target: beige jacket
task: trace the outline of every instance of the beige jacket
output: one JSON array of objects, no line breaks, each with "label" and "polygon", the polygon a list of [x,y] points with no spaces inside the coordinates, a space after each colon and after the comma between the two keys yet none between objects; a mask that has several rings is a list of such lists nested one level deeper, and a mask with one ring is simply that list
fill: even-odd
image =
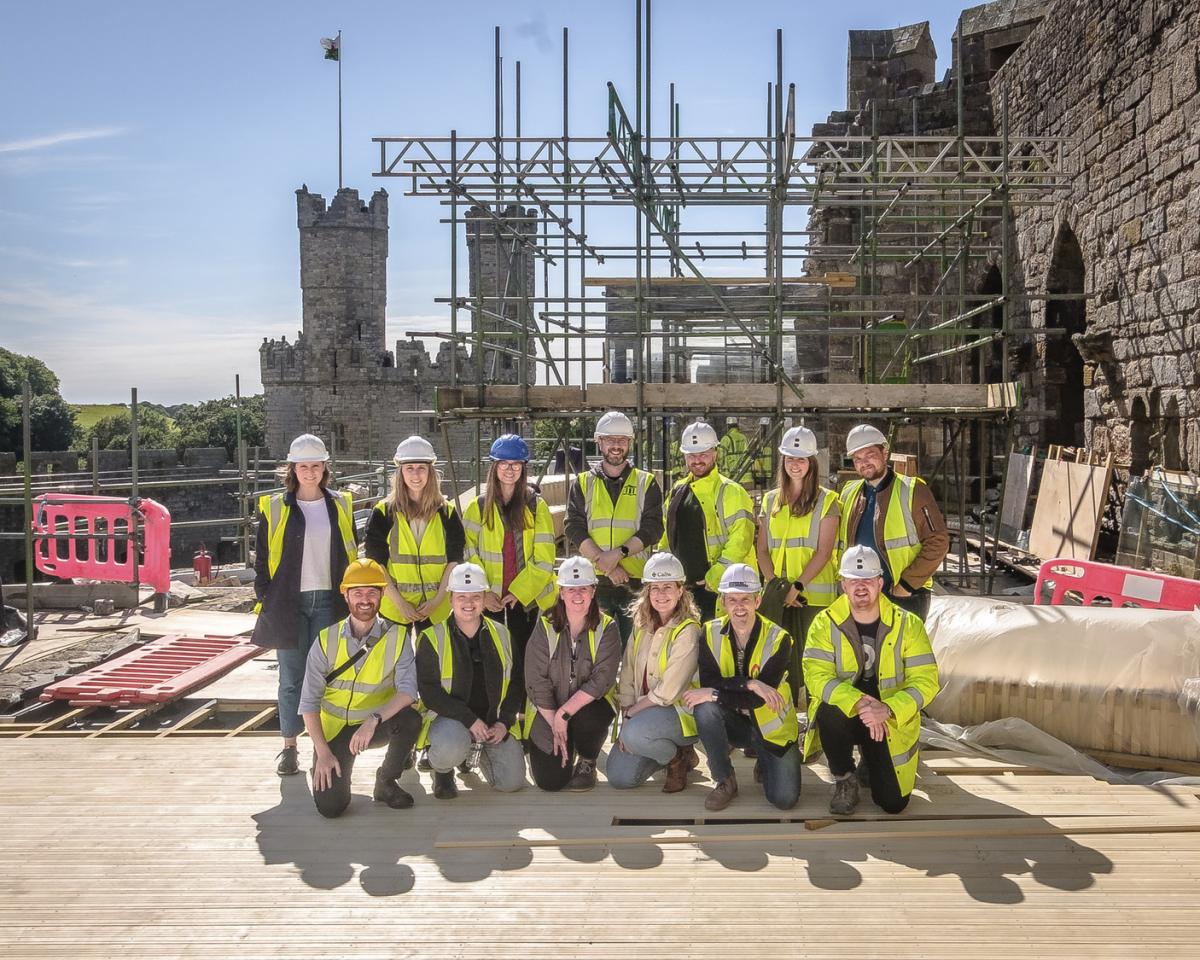
[{"label": "beige jacket", "polygon": [[627,647],[618,685],[618,700],[620,708],[627,709],[642,697],[642,679],[645,674],[649,698],[660,706],[671,706],[678,700],[698,673],[698,645],[701,635],[699,625],[690,625],[682,630],[672,645],[665,670],[660,672],[660,661],[663,645],[678,621],[673,621],[646,638],[637,631]]}]

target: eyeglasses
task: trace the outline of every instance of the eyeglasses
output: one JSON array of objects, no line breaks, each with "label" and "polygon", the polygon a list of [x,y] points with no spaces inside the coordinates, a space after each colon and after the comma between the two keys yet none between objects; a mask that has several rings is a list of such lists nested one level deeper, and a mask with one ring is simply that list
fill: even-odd
[{"label": "eyeglasses", "polygon": [[515,470],[519,471],[524,467],[524,463],[519,461],[497,461],[496,465],[496,469]]}]

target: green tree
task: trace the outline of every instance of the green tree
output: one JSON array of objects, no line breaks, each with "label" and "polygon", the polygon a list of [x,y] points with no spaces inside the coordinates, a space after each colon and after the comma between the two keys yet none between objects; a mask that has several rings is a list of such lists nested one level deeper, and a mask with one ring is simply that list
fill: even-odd
[{"label": "green tree", "polygon": [[[169,417],[151,408],[144,408],[139,405],[139,447],[147,449],[164,449],[177,447],[178,432]],[[86,438],[89,446],[93,437],[97,438],[100,449],[129,449],[132,423],[130,414],[127,410],[97,421],[88,433]]]},{"label": "green tree", "polygon": [[[232,396],[191,405],[185,405],[176,411],[175,420],[178,431],[177,444],[181,449],[191,447],[224,447],[232,463],[236,459],[237,437],[237,400]],[[242,398],[242,437],[246,447],[261,446],[265,441],[265,399],[263,395]]]},{"label": "green tree", "polygon": [[57,450],[69,448],[78,434],[74,409],[63,400],[59,392],[59,379],[41,360],[0,348],[0,450],[15,452],[20,456],[22,451],[22,427],[21,398],[24,381],[29,380],[32,395],[30,412],[32,445],[35,450]]}]

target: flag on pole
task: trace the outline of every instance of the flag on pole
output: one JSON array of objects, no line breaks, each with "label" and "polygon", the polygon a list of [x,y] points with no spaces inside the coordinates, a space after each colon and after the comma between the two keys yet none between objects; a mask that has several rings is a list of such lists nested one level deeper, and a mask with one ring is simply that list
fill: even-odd
[{"label": "flag on pole", "polygon": [[322,38],[320,42],[325,51],[324,58],[328,60],[340,61],[340,37],[336,38]]}]

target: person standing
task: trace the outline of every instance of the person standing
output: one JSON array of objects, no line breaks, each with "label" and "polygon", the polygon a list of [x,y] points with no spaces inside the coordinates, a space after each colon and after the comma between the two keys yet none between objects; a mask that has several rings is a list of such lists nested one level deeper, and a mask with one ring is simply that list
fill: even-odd
[{"label": "person standing", "polygon": [[939,568],[949,549],[949,539],[944,518],[931,491],[921,478],[898,475],[890,465],[888,443],[881,430],[864,423],[848,433],[846,450],[860,479],[847,483],[841,494],[840,546],[842,550],[857,545],[868,546],[882,558],[883,590],[888,599],[926,620],[929,609],[934,572]]},{"label": "person standing", "polygon": [[776,487],[764,494],[757,540],[758,563],[769,594],[783,612],[776,620],[793,638],[791,676],[797,679],[792,691],[798,706],[800,701],[800,653],[812,619],[836,598],[838,578],[834,554],[837,543],[840,507],[837,495],[819,484],[818,446],[814,432],[799,425],[786,431],[779,446],[780,460]]},{"label": "person standing", "polygon": [[765,491],[769,486],[771,478],[772,457],[769,440],[773,433],[770,428],[772,420],[768,417],[762,417],[759,421],[759,445],[757,454],[752,463],[752,483],[755,488]]},{"label": "person standing", "polygon": [[413,797],[398,784],[421,728],[421,719],[414,707],[418,695],[413,651],[407,630],[377,614],[388,579],[382,567],[371,559],[354,560],[348,565],[339,585],[350,614],[347,618],[320,631],[309,652],[299,709],[314,747],[313,798],[320,815],[334,819],[343,813],[351,801],[350,783],[356,755],[369,748],[387,745],[387,752],[377,772],[373,799],[397,810],[413,806]]},{"label": "person standing", "polygon": [[726,430],[718,445],[719,457],[718,465],[723,474],[729,477],[735,482],[741,483],[745,479],[747,464],[743,463],[748,447],[748,439],[740,430],[738,417],[726,417]]},{"label": "person standing", "polygon": [[713,426],[697,420],[682,431],[681,445],[689,474],[672,488],[666,514],[664,544],[683,566],[687,584],[692,587],[701,618],[709,621],[715,614],[717,591],[722,574],[732,563],[754,563],[755,530],[752,499],[741,485],[721,475],[716,466],[718,441]]},{"label": "person standing", "polygon": [[798,720],[790,687],[793,681],[790,671],[792,640],[787,632],[758,613],[761,583],[754,569],[745,564],[734,564],[723,574],[720,591],[727,615],[704,624],[704,639],[699,646],[699,689],[684,691],[683,702],[693,710],[699,737],[704,746],[714,787],[705,800],[705,808],[713,812],[725,809],[738,794],[737,778],[729,758],[731,747],[751,748],[756,754],[755,779],[763,784],[767,800],[778,809],[789,810],[798,802],[801,786],[801,763],[798,745]]},{"label": "person standing", "polygon": [[521,653],[512,643],[505,625],[483,616],[485,596],[490,588],[482,567],[468,561],[456,566],[450,577],[451,615],[446,621],[430,626],[421,634],[416,653],[420,699],[427,711],[421,738],[428,747],[428,760],[434,772],[434,797],[453,800],[458,794],[453,772],[477,747],[479,766],[485,780],[495,791],[512,792],[525,786],[525,758],[514,727],[525,699]]},{"label": "person standing", "polygon": [[[806,761],[823,749],[835,782],[829,812],[843,817],[853,813],[859,801],[859,779],[868,783],[874,803],[891,815],[906,808],[916,777],[921,710],[933,701],[940,688],[937,664],[921,617],[892,603],[883,592],[883,566],[874,550],[861,545],[847,549],[839,564],[844,594],[817,616],[811,626],[803,656],[804,677],[813,709],[803,748]],[[852,752],[857,745],[863,761],[857,778]]]},{"label": "person standing", "polygon": [[662,792],[675,793],[686,788],[688,771],[698,766],[699,760],[695,750],[696,725],[690,709],[683,702],[684,691],[696,686],[697,646],[700,635],[698,612],[685,581],[685,571],[677,558],[667,553],[656,553],[648,560],[643,573],[643,587],[632,613],[634,631],[622,665],[618,687],[618,702],[622,717],[618,742],[608,755],[606,774],[610,785],[619,789],[637,787],[660,769],[667,768]]},{"label": "person standing", "polygon": [[473,498],[465,509],[463,522],[466,536],[465,558],[481,566],[491,587],[482,600],[488,616],[505,624],[515,650],[522,654],[539,613],[552,607],[557,593],[554,576],[555,536],[550,510],[542,497],[528,484],[527,467],[531,451],[522,437],[511,434],[498,437],[490,447],[491,462],[484,494]]},{"label": "person standing", "polygon": [[299,773],[297,738],[303,725],[298,710],[308,653],[317,634],[332,623],[343,619],[348,612],[342,595],[336,589],[349,562],[357,557],[357,545],[350,494],[329,490],[328,452],[322,440],[308,433],[292,440],[283,474],[284,493],[260,496],[258,506],[254,585],[258,617],[251,638],[255,644],[278,651],[278,709],[283,746],[277,758],[277,772],[281,777]]},{"label": "person standing", "polygon": [[364,538],[364,555],[385,567],[389,581],[381,606],[382,615],[392,621],[416,627],[414,637],[432,623],[443,622],[449,615],[448,579],[454,565],[464,560],[465,534],[458,512],[441,494],[441,479],[435,467],[436,455],[432,445],[421,437],[412,436],[397,445],[394,460],[396,466],[388,498],[376,504],[368,522]]},{"label": "person standing", "polygon": [[627,611],[641,586],[641,575],[652,547],[660,541],[663,531],[663,500],[661,488],[652,474],[633,466],[627,458],[635,434],[632,422],[624,413],[613,411],[602,416],[596,424],[595,438],[602,460],[589,470],[579,475],[568,496],[564,529],[570,546],[593,564],[599,577],[596,593],[600,608],[619,623],[621,640],[629,637],[630,623]]},{"label": "person standing", "polygon": [[615,689],[622,645],[616,621],[600,610],[597,600],[597,577],[592,563],[584,557],[573,557],[562,563],[557,576],[559,595],[556,604],[534,629],[526,649],[525,680],[529,702],[526,708],[525,735],[533,780],[543,790],[589,791],[596,785],[596,761],[615,716]]}]

